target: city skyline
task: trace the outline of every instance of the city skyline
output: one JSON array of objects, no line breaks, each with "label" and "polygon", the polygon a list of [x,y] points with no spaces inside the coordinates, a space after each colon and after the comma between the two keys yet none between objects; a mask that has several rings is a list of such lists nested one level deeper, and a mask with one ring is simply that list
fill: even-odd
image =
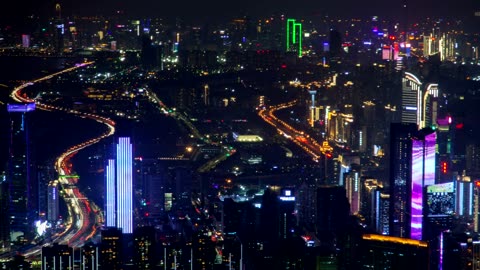
[{"label": "city skyline", "polygon": [[[181,268],[213,270],[270,269],[311,270],[327,265],[335,269],[387,268],[460,269],[480,262],[480,254],[475,253],[480,239],[480,127],[476,124],[480,113],[480,41],[476,32],[468,32],[461,21],[423,19],[411,22],[411,31],[404,33],[401,22],[373,17],[311,21],[299,16],[266,16],[261,19],[238,18],[217,24],[193,24],[157,19],[131,19],[127,15],[68,17],[67,6],[47,20],[29,20],[36,28],[26,32],[3,28],[0,42],[1,116],[22,116],[25,109],[36,120],[28,141],[35,148],[32,181],[39,183],[26,196],[40,206],[31,215],[29,209],[15,209],[14,177],[6,162],[0,163],[0,206],[5,216],[26,216],[25,237],[15,238],[17,233],[1,222],[2,246],[0,269],[31,262],[30,270],[69,262],[74,269],[90,265],[96,270],[107,264],[127,270]],[[24,137],[17,141],[2,140],[1,157],[8,157],[8,145],[24,147]],[[26,175],[29,167],[18,163],[14,168]],[[5,122],[0,128],[11,132],[11,122]]]}]

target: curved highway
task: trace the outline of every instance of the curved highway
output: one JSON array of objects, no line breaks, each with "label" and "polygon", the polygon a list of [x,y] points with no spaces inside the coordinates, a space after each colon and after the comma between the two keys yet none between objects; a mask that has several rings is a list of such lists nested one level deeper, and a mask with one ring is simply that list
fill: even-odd
[{"label": "curved highway", "polygon": [[[103,124],[107,126],[107,131],[96,137],[76,145],[70,147],[56,159],[54,166],[58,174],[58,179],[52,180],[50,184],[59,185],[62,196],[66,203],[68,211],[68,219],[64,222],[65,228],[63,232],[55,234],[51,242],[43,245],[44,246],[49,245],[54,242],[61,244],[67,244],[72,247],[77,247],[82,246],[84,242],[92,237],[97,233],[97,229],[102,225],[103,221],[102,213],[96,205],[88,200],[79,190],[76,184],[78,181],[78,176],[73,174],[71,170],[72,166],[71,162],[71,158],[81,150],[98,142],[105,138],[114,134],[115,130],[115,122],[108,118],[93,114],[42,103],[34,99],[29,98],[21,91],[29,86],[42,81],[47,80],[64,73],[73,71],[80,68],[93,64],[93,62],[86,62],[50,75],[23,84],[13,89],[11,96],[15,101],[19,102],[30,103],[35,102],[36,108],[48,111],[58,111],[73,114],[80,117],[91,119]],[[36,257],[40,254],[42,246],[37,246],[26,251],[23,255],[28,258]]]},{"label": "curved highway", "polygon": [[316,141],[315,139],[308,135],[303,131],[298,130],[274,115],[275,111],[288,108],[293,106],[297,103],[297,99],[289,102],[280,104],[279,105],[271,106],[267,109],[263,109],[259,110],[258,114],[263,120],[271,125],[276,128],[279,133],[296,144],[311,156],[314,161],[318,162],[322,155],[333,152],[333,148],[329,146],[327,141],[325,141],[321,144]]}]

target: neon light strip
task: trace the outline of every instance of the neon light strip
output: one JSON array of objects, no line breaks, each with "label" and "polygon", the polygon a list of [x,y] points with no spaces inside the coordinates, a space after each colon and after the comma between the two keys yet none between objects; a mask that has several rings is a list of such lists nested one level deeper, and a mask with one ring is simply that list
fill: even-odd
[{"label": "neon light strip", "polygon": [[295,22],[295,19],[287,19],[287,23],[286,40],[286,50],[289,51],[290,49],[290,34],[291,36],[290,29],[290,24],[292,24],[292,27]]},{"label": "neon light strip", "polygon": [[132,152],[132,146],[130,143],[130,138],[124,137],[120,137],[117,146],[117,196],[117,227],[122,229],[124,234],[129,234],[133,232],[133,189],[132,191],[133,186],[132,161],[133,157]]},{"label": "neon light strip", "polygon": [[298,26],[298,56],[301,57],[302,55],[302,24],[300,23],[294,23],[294,31],[293,35],[294,39],[294,43],[297,43],[295,39],[297,34],[296,33],[296,29]]},{"label": "neon light strip", "polygon": [[465,203],[464,202],[464,183],[460,182],[459,185],[459,200],[458,198],[459,209],[458,209],[460,217],[461,216],[463,216],[464,212]]},{"label": "neon light strip", "polygon": [[472,208],[473,202],[472,204],[473,200],[473,183],[469,183],[470,190],[468,195],[469,197],[469,201],[468,199],[469,205],[468,203],[469,215],[472,216],[473,214],[473,206]]},{"label": "neon light strip", "polygon": [[105,204],[106,212],[106,226],[109,227],[114,227],[116,226],[115,217],[115,207],[116,209],[115,202],[116,197],[115,194],[115,160],[109,158],[108,163],[108,164],[106,168],[106,206]]},{"label": "neon light strip", "polygon": [[414,139],[412,143],[412,156],[411,163],[412,161],[411,174],[411,204],[410,208],[411,218],[410,226],[411,226],[410,239],[421,240],[422,236],[422,225],[423,217],[422,213],[423,203],[423,185],[424,163],[423,157],[424,153],[424,144],[422,140],[416,140]]}]

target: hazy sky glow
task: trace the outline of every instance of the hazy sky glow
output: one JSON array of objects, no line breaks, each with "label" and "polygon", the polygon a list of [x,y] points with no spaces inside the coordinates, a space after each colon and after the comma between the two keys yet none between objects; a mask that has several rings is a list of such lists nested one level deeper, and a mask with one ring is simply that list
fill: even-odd
[{"label": "hazy sky glow", "polygon": [[[405,13],[401,10],[404,2],[403,0],[395,0],[391,1],[383,0],[336,0],[322,1],[300,0],[293,1],[289,0],[247,0],[235,1],[213,0],[177,0],[173,1],[157,0],[101,0],[91,0],[77,1],[61,1],[64,14],[98,14],[102,13],[111,14],[115,10],[124,10],[127,15],[138,16],[177,16],[183,19],[195,21],[197,19],[216,17],[229,17],[248,13],[255,16],[269,14],[275,12],[281,12],[293,16],[329,15],[350,17],[355,16],[366,16],[377,15],[396,18],[403,17]],[[417,17],[422,15],[437,16],[459,16],[472,15],[475,6],[480,7],[480,1],[468,0],[410,0],[408,7],[408,13],[412,16]],[[9,8],[0,8],[0,14],[4,19],[8,17],[17,17],[34,12],[36,13],[52,11],[55,1],[49,0],[27,0],[25,1],[8,1]]]}]

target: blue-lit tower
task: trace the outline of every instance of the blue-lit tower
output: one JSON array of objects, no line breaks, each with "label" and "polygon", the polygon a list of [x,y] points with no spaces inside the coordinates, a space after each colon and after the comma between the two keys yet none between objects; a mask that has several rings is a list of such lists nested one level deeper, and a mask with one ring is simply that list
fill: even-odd
[{"label": "blue-lit tower", "polygon": [[6,174],[6,180],[8,188],[8,212],[10,235],[11,238],[21,240],[22,236],[27,237],[32,232],[33,222],[36,217],[35,213],[37,209],[36,205],[37,201],[36,199],[38,194],[36,194],[37,182],[35,176],[32,154],[32,147],[29,128],[30,124],[29,117],[30,112],[35,111],[35,103],[26,103],[24,104],[8,104],[7,109],[9,113],[9,145],[8,162]]},{"label": "blue-lit tower", "polygon": [[105,191],[106,192],[105,197],[105,221],[107,227],[116,227],[116,219],[115,215],[116,209],[116,201],[115,178],[115,159],[109,159],[105,170],[106,174]]},{"label": "blue-lit tower", "polygon": [[105,196],[106,227],[115,227],[122,230],[124,234],[133,234],[133,148],[129,137],[119,137],[115,150],[115,159],[109,159],[106,167]]}]

